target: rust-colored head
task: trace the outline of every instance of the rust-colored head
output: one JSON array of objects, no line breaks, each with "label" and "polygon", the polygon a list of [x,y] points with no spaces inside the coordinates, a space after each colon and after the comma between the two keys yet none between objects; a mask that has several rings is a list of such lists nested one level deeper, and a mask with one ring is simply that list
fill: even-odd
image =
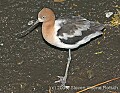
[{"label": "rust-colored head", "polygon": [[55,17],[54,13],[51,9],[47,8],[43,8],[38,14],[38,18],[39,22],[46,22],[51,21],[55,21]]}]

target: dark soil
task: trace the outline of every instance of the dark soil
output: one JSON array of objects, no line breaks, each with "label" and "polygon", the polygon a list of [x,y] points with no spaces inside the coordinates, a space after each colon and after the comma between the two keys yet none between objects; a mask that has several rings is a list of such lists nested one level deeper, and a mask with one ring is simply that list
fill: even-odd
[{"label": "dark soil", "polygon": [[[71,88],[70,90],[63,90],[58,87],[61,84],[55,84],[54,81],[58,79],[57,76],[60,75],[64,75],[68,55],[68,51],[55,48],[46,43],[43,39],[41,33],[41,25],[37,27],[34,31],[22,39],[18,39],[15,34],[23,31],[30,27],[27,23],[32,20],[36,20],[38,12],[44,7],[48,7],[54,10],[56,17],[66,16],[80,15],[90,20],[94,21],[98,21],[101,23],[106,23],[110,22],[112,15],[109,19],[105,17],[105,13],[110,11],[116,14],[116,8],[117,9],[116,5],[120,5],[120,0],[66,0],[63,2],[54,3],[53,0],[0,0],[0,93],[74,93],[80,90],[84,87],[85,88],[96,84],[113,78],[120,77],[120,27],[115,27],[107,26],[105,32],[104,30],[104,35],[96,39],[85,45],[80,47],[72,52],[72,61],[70,65],[68,76],[67,85],[77,87],[80,89]],[[116,80],[111,82],[87,91],[86,93],[120,93],[120,80]],[[52,87],[51,91],[49,87]],[[100,87],[102,89],[96,89]]]}]

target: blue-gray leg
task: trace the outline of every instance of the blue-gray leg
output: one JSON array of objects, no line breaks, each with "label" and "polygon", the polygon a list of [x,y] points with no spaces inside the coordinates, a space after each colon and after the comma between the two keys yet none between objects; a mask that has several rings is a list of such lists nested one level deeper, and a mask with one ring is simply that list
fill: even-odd
[{"label": "blue-gray leg", "polygon": [[65,87],[66,82],[68,73],[69,66],[71,61],[71,49],[69,49],[69,55],[67,65],[66,69],[65,74],[64,76],[58,76],[59,80],[57,81],[54,82],[56,83],[60,82],[62,87]]}]

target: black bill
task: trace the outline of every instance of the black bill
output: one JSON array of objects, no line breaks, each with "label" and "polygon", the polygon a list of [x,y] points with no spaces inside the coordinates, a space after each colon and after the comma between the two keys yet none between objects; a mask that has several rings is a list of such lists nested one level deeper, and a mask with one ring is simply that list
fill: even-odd
[{"label": "black bill", "polygon": [[26,30],[23,31],[15,34],[17,37],[18,38],[22,38],[26,36],[33,31],[36,26],[38,25],[39,21],[38,19],[31,27]]}]

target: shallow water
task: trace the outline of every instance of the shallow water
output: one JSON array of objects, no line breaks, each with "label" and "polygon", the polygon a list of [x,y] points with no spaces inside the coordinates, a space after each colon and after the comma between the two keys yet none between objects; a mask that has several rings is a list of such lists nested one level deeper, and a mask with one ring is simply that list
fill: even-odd
[{"label": "shallow water", "polygon": [[[53,0],[0,0],[0,93],[50,93],[48,89],[51,87],[59,86],[61,84],[55,84],[54,81],[58,79],[57,76],[60,75],[64,75],[65,68],[67,62],[68,52],[64,50],[61,50],[51,46],[44,41],[41,34],[41,26],[37,27],[34,31],[25,37],[21,39],[17,39],[15,35],[16,33],[21,32],[26,29],[30,27],[28,24],[29,21],[37,19],[37,14],[43,7],[47,7],[52,8],[55,12],[57,17],[64,16],[81,15],[86,18],[93,21],[99,21],[100,23],[104,23],[109,22],[112,18],[105,18],[105,13],[110,11],[116,13],[116,9],[117,9],[116,5],[120,4],[120,0],[65,0],[64,2],[54,3]],[[113,27],[107,26],[103,36],[100,37],[72,52],[72,61],[70,65],[68,76],[67,85],[71,86],[86,87],[114,78],[119,77],[120,75],[120,45],[119,41],[120,37],[120,27]],[[116,92],[116,93],[120,92],[120,80],[116,80],[104,85],[107,86],[117,87],[113,89],[112,88],[108,89],[109,88],[103,89],[97,89],[88,91],[85,93],[109,93]],[[74,89],[68,90],[52,89],[51,93],[74,93],[79,90]]]}]

